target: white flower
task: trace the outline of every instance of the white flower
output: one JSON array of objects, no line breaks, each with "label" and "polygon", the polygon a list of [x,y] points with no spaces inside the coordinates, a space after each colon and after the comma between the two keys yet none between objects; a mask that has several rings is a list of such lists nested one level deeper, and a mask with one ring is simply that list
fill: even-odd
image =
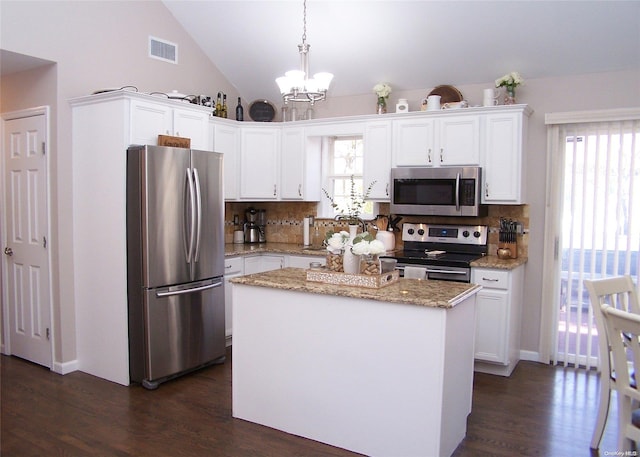
[{"label": "white flower", "polygon": [[342,231],[337,233],[333,233],[331,237],[327,239],[327,250],[334,254],[338,254],[345,248],[349,241],[349,233],[345,231]]},{"label": "white flower", "polygon": [[373,90],[377,95],[379,97],[387,98],[391,93],[392,91],[391,86],[387,83],[377,83],[373,88]]},{"label": "white flower", "polygon": [[495,83],[496,87],[509,86],[517,86],[523,83],[525,81],[518,72],[513,71],[505,75],[500,78],[496,79]]},{"label": "white flower", "polygon": [[352,248],[352,253],[356,255],[375,255],[380,254],[385,252],[384,244],[380,240],[364,241],[364,240],[354,244]]}]

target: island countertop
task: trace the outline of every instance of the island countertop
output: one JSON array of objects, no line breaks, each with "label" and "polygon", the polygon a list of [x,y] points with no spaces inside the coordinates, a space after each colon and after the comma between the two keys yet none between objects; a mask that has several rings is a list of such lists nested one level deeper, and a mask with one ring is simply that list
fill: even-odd
[{"label": "island countertop", "polygon": [[451,308],[479,291],[483,287],[473,284],[434,280],[405,279],[401,278],[396,282],[380,288],[369,288],[328,284],[306,280],[306,270],[299,268],[285,268],[230,279],[232,283],[318,294],[348,297],[437,308]]}]

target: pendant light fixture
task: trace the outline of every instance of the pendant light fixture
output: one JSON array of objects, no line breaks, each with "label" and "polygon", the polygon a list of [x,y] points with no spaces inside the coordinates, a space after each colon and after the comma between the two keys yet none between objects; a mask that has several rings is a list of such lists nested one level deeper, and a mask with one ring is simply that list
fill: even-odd
[{"label": "pendant light fixture", "polygon": [[331,73],[323,72],[314,74],[312,79],[309,76],[309,66],[308,55],[310,46],[306,42],[306,0],[303,0],[303,27],[302,44],[298,45],[300,56],[300,70],[292,70],[285,73],[285,75],[276,79],[285,104],[290,101],[299,102],[308,102],[312,105],[317,101],[324,100],[333,76]]}]

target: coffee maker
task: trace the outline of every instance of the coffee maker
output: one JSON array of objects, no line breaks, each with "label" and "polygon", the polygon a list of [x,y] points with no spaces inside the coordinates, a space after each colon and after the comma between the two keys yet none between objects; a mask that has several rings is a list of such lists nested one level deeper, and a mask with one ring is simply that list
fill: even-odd
[{"label": "coffee maker", "polygon": [[265,210],[258,210],[250,206],[245,212],[244,235],[244,243],[261,243],[266,242],[265,230],[266,222],[266,215]]}]

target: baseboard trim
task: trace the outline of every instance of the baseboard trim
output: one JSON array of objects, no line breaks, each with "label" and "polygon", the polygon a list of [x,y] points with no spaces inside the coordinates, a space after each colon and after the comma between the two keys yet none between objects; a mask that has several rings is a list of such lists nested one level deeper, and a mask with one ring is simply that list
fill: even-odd
[{"label": "baseboard trim", "polygon": [[540,362],[540,355],[538,352],[521,350],[520,353],[520,360],[529,361]]},{"label": "baseboard trim", "polygon": [[62,362],[54,362],[53,364],[52,371],[59,374],[63,375],[80,370],[77,358],[76,360],[60,363]]}]

